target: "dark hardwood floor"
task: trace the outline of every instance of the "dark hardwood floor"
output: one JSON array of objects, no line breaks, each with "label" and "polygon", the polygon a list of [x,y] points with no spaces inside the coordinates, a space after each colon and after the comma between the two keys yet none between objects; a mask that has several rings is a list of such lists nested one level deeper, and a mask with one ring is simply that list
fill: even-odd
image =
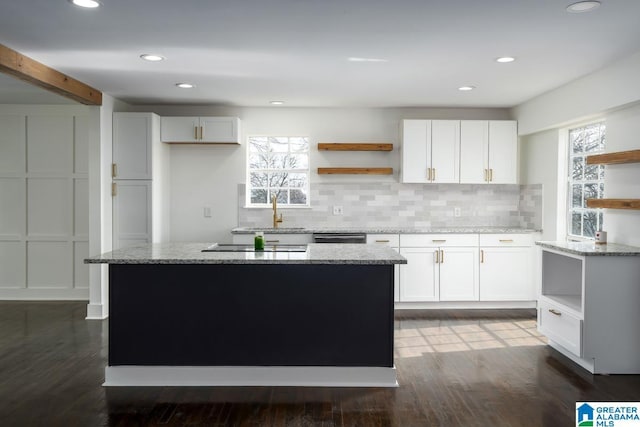
[{"label": "dark hardwood floor", "polygon": [[398,312],[396,318],[396,363],[400,385],[398,389],[237,387],[229,388],[200,387],[102,388],[107,352],[107,321],[85,321],[86,303],[46,303],[0,302],[0,426],[376,426],[574,426],[575,401],[640,401],[640,376],[591,376],[548,347],[535,329],[535,311],[478,311]]}]

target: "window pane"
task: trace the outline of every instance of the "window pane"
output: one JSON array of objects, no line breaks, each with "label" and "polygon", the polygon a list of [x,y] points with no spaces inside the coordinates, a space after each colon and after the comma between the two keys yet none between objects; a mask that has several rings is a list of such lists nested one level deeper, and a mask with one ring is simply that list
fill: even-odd
[{"label": "window pane", "polygon": [[290,192],[291,201],[289,202],[292,204],[301,204],[303,205],[307,203],[307,196],[304,190],[298,189],[291,189]]},{"label": "window pane", "polygon": [[270,168],[277,169],[287,169],[289,155],[287,154],[273,154],[271,158],[270,167]]},{"label": "window pane", "polygon": [[268,158],[266,153],[262,154],[257,153],[253,153],[249,155],[249,168],[252,169],[263,169],[268,168]]},{"label": "window pane", "polygon": [[259,187],[268,187],[268,181],[267,174],[262,172],[251,172],[250,175],[250,180],[251,186],[252,188]]},{"label": "window pane", "polygon": [[604,198],[604,183],[600,183],[599,186],[599,194],[598,198]]},{"label": "window pane", "polygon": [[269,200],[270,202],[271,200],[273,195],[277,195],[276,196],[277,203],[288,203],[288,190],[279,188],[277,189],[271,189]]},{"label": "window pane", "polygon": [[251,191],[251,203],[260,204],[267,203],[267,190],[263,189],[254,189],[252,190]]},{"label": "window pane", "polygon": [[269,144],[268,142],[268,138],[260,137],[251,137],[249,140],[250,152],[260,152],[264,153],[268,152],[268,148]]},{"label": "window pane", "polygon": [[572,185],[572,207],[578,207],[578,208],[582,207],[582,184]]},{"label": "window pane", "polygon": [[575,157],[577,158],[573,158],[572,169],[572,179],[577,180],[581,180],[583,176],[584,162],[584,158],[582,157]]},{"label": "window pane", "polygon": [[276,138],[269,138],[270,145],[273,152],[285,153],[288,152],[289,148],[288,143],[288,138],[283,138],[280,137]]},{"label": "window pane", "polygon": [[584,130],[580,129],[570,131],[569,138],[570,142],[571,152],[575,154],[578,153],[582,153],[584,150]]},{"label": "window pane", "polygon": [[584,146],[585,152],[592,152],[601,150],[600,139],[600,125],[592,125],[594,126],[589,126],[585,128],[585,142]]},{"label": "window pane", "polygon": [[288,172],[274,172],[269,175],[269,187],[275,187],[275,188],[288,186]]},{"label": "window pane", "polygon": [[584,175],[584,179],[587,180],[597,180],[598,178],[599,165],[587,165],[585,169]]},{"label": "window pane", "polygon": [[582,215],[579,213],[574,212],[571,216],[571,234],[580,236],[581,235],[582,235],[581,223],[582,219]]},{"label": "window pane", "polygon": [[584,201],[583,206],[586,207],[587,205],[586,200],[589,199],[593,198],[597,198],[598,192],[598,184],[585,184],[584,187]]},{"label": "window pane", "polygon": [[307,169],[309,166],[308,158],[308,154],[297,154],[293,155],[290,155],[289,159],[288,160],[288,167],[292,169]]},{"label": "window pane", "polygon": [[597,216],[595,211],[588,211],[583,213],[583,236],[592,238],[595,236],[595,232],[597,227]]},{"label": "window pane", "polygon": [[307,181],[307,174],[299,173],[292,173],[290,174],[289,175],[289,184],[287,184],[291,187],[306,187]]},{"label": "window pane", "polygon": [[291,153],[292,152],[304,152],[309,150],[309,143],[308,138],[299,137],[293,137],[295,138],[290,138]]}]

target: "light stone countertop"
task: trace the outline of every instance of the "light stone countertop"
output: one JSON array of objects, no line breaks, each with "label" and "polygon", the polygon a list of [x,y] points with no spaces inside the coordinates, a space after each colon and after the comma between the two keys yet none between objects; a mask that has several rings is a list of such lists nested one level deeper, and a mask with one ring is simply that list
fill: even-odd
[{"label": "light stone countertop", "polygon": [[596,244],[592,242],[574,242],[552,241],[538,241],[534,243],[540,247],[567,253],[584,256],[640,256],[640,247],[636,247],[612,243],[602,244]]},{"label": "light stone countertop", "polygon": [[306,252],[200,252],[213,243],[193,243],[163,243],[139,245],[113,251],[85,259],[85,263],[92,264],[344,264],[377,265],[407,264],[406,259],[390,248],[384,245],[362,244],[308,244]]},{"label": "light stone countertop", "polygon": [[353,233],[376,234],[491,234],[530,233],[541,232],[542,230],[529,229],[514,227],[494,227],[482,226],[460,227],[437,227],[425,228],[393,227],[376,228],[376,227],[343,227],[289,227],[283,226],[278,228],[262,227],[239,227],[232,229],[231,234],[252,234],[259,231],[271,234],[300,234],[323,233]]}]

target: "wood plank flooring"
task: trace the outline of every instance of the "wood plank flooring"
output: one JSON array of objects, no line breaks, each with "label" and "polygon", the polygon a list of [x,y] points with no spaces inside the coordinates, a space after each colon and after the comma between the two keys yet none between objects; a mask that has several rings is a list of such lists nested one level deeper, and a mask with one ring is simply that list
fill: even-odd
[{"label": "wood plank flooring", "polygon": [[547,346],[535,329],[534,310],[400,312],[396,314],[395,359],[400,387],[396,389],[332,388],[208,387],[102,388],[107,354],[107,321],[85,321],[86,303],[44,303],[0,302],[0,427],[48,426],[446,426],[574,426],[575,401],[640,401],[640,375],[592,376]]}]

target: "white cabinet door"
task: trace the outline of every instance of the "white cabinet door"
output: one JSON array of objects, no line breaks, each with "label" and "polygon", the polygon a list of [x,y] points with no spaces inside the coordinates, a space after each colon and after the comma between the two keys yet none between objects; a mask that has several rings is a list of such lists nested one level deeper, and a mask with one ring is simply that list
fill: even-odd
[{"label": "white cabinet door", "polygon": [[152,230],[152,182],[145,180],[120,180],[115,183],[115,194],[113,197],[113,249],[118,249],[140,243],[150,243]]},{"label": "white cabinet door", "polygon": [[431,165],[432,171],[431,182],[438,183],[459,183],[460,143],[460,120],[433,120],[431,123]]},{"label": "white cabinet door", "polygon": [[403,120],[402,125],[402,183],[425,183],[429,182],[428,169],[431,163],[431,149],[430,145],[431,141],[431,121],[425,120]]},{"label": "white cabinet door", "polygon": [[517,121],[489,121],[489,158],[490,182],[494,184],[513,184],[517,183],[517,149],[518,145],[517,138]]},{"label": "white cabinet door", "polygon": [[200,117],[200,142],[217,143],[239,143],[239,119],[234,117]]},{"label": "white cabinet door", "polygon": [[480,257],[480,301],[530,301],[536,299],[533,276],[533,263],[534,255],[532,247],[482,247]]},{"label": "white cabinet door", "polygon": [[405,248],[400,250],[400,254],[406,258],[409,263],[400,265],[400,293],[399,297],[401,302],[410,302],[439,301],[439,289],[438,285],[439,277],[438,265],[435,261],[437,248]]},{"label": "white cabinet door", "polygon": [[153,131],[152,122],[152,114],[148,113],[114,113],[113,118],[113,156],[114,170],[112,171],[115,179],[152,179],[152,135]]},{"label": "white cabinet door", "polygon": [[440,301],[478,301],[479,297],[478,262],[478,248],[467,247],[463,248],[448,247],[440,249],[439,265],[440,271]]},{"label": "white cabinet door", "polygon": [[487,182],[488,167],[488,121],[472,120],[462,120],[460,124],[460,183],[483,183]]},{"label": "white cabinet door", "polygon": [[161,141],[166,142],[181,143],[192,143],[199,142],[200,130],[199,128],[200,124],[199,117],[161,117]]}]

